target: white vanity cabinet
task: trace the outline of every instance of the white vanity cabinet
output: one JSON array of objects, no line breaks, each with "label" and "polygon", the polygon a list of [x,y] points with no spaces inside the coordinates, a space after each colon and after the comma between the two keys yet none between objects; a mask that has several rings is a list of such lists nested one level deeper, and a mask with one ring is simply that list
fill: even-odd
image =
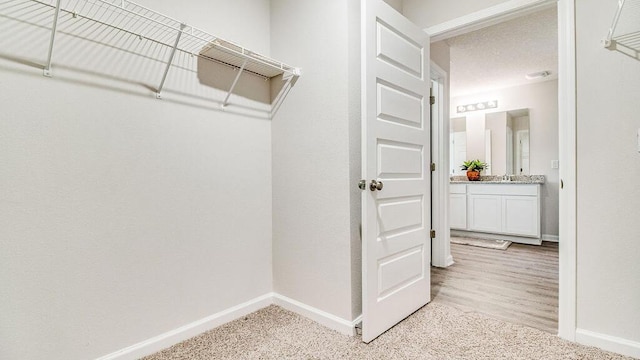
[{"label": "white vanity cabinet", "polygon": [[495,195],[473,194],[468,194],[468,204],[467,215],[469,220],[467,230],[494,233],[502,233],[502,200],[500,196]]},{"label": "white vanity cabinet", "polygon": [[498,234],[518,237],[541,238],[540,219],[540,184],[521,184],[517,183],[499,184],[479,184],[451,184],[450,209],[451,229],[472,232]]},{"label": "white vanity cabinet", "polygon": [[466,230],[467,226],[467,213],[466,209],[467,205],[466,184],[450,184],[450,205],[449,203],[450,215],[449,217],[450,221],[450,229]]}]

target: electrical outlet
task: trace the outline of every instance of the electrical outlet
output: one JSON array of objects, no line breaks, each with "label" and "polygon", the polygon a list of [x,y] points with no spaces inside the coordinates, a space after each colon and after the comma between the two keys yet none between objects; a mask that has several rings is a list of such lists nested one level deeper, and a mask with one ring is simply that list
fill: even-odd
[{"label": "electrical outlet", "polygon": [[552,160],[551,163],[551,168],[554,169],[559,169],[559,160]]}]

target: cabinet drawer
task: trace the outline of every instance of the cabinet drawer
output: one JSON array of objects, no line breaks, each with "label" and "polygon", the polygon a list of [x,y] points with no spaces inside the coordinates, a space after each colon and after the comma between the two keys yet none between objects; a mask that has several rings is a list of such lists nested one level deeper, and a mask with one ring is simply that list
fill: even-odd
[{"label": "cabinet drawer", "polygon": [[475,185],[468,185],[467,193],[475,195],[511,195],[534,196],[538,196],[538,189],[539,185],[535,184],[481,184]]},{"label": "cabinet drawer", "polygon": [[466,185],[464,184],[450,184],[450,193],[453,194],[466,194]]}]

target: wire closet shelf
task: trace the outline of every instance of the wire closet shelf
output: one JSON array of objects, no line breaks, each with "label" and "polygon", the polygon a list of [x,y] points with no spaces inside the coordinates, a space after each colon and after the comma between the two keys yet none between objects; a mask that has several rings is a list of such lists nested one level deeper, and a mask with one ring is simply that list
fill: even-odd
[{"label": "wire closet shelf", "polygon": [[57,23],[62,14],[76,18],[85,19],[114,29],[125,34],[148,40],[171,49],[169,59],[157,59],[167,64],[156,94],[159,99],[174,57],[177,51],[202,58],[235,68],[238,72],[221,106],[226,106],[242,72],[249,72],[267,80],[281,75],[285,84],[275,98],[274,107],[281,101],[295,81],[301,74],[300,69],[259,54],[239,45],[210,34],[204,31],[128,0],[30,0],[35,4],[53,9],[54,14],[48,58],[44,70],[45,76],[51,76],[51,64],[53,55]]},{"label": "wire closet shelf", "polygon": [[606,38],[602,41],[605,48],[613,50],[621,46],[637,53],[640,52],[640,0],[618,0],[617,5],[617,9],[613,21]]}]

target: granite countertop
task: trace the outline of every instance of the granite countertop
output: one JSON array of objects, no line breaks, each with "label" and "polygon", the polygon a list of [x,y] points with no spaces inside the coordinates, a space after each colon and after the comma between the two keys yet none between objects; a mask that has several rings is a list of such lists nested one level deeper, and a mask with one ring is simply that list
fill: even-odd
[{"label": "granite countertop", "polygon": [[469,181],[466,176],[450,176],[450,184],[544,184],[545,180],[545,175],[510,175],[510,181],[506,181],[502,180],[502,175],[489,175],[487,176],[480,176],[480,181]]}]

